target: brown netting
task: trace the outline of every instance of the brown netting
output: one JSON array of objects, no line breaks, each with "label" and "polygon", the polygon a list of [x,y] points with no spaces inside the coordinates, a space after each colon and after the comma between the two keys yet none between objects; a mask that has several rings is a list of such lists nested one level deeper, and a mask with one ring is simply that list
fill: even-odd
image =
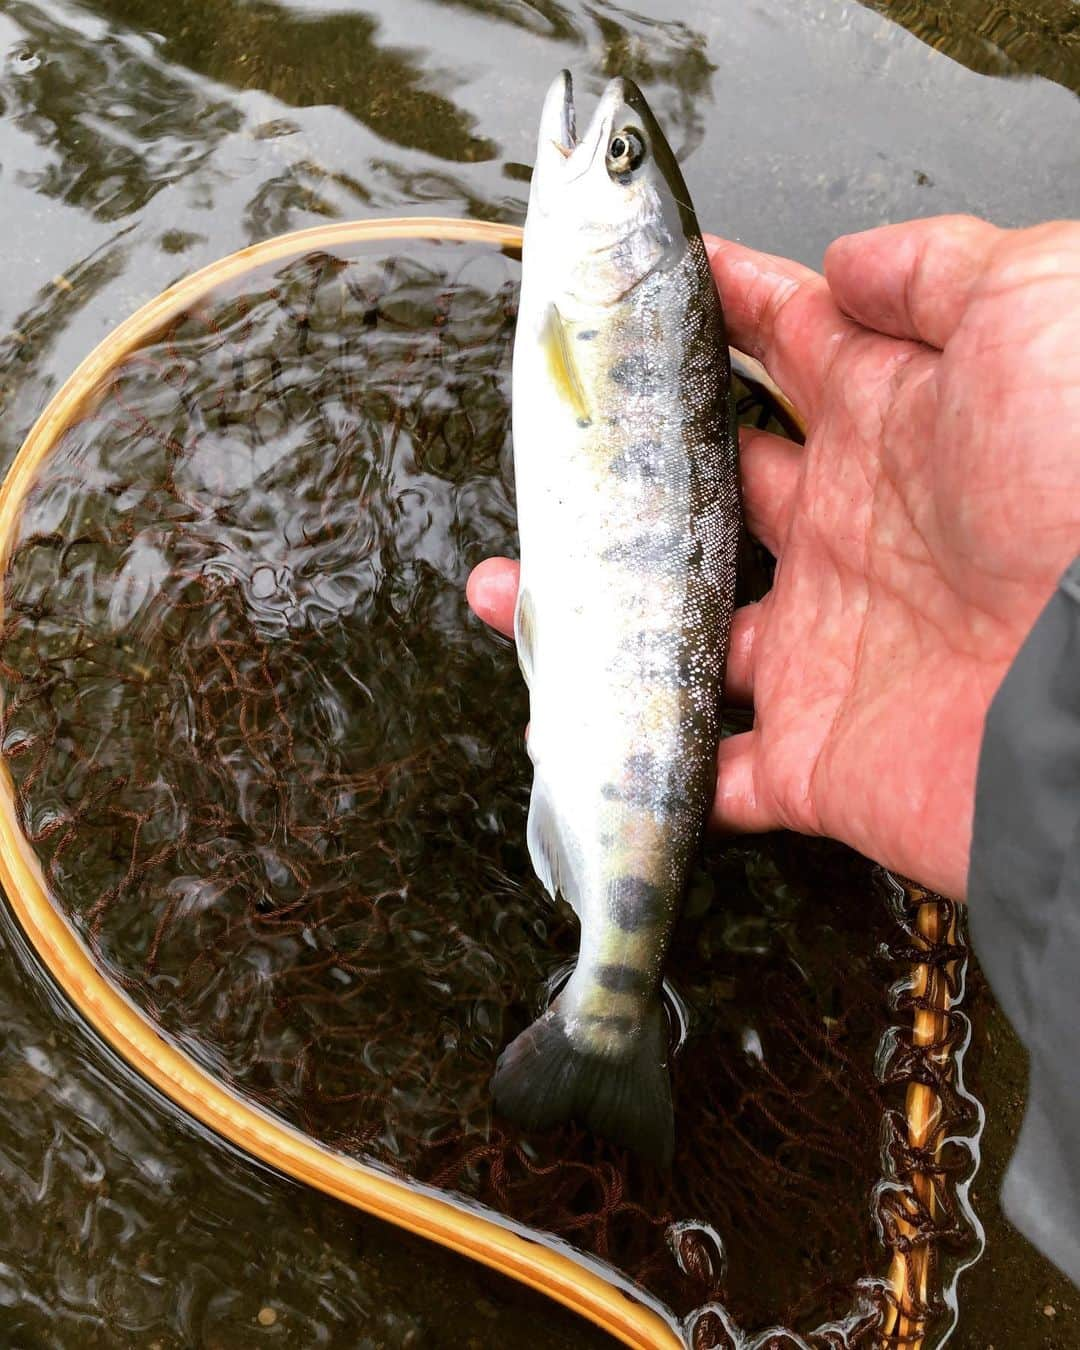
[{"label": "brown netting", "polygon": [[[714,845],[692,888],[671,957],[678,1157],[667,1179],[572,1126],[528,1138],[490,1116],[489,1081],[497,1053],[540,1009],[577,949],[574,919],[544,901],[523,845],[529,776],[521,739],[528,708],[511,650],[469,617],[462,593],[472,563],[515,546],[509,442],[509,352],[515,316],[517,262],[484,248],[416,243],[310,256],[209,299],[117,368],[55,450],[30,498],[8,572],[0,660],[4,697],[2,747],[15,775],[21,824],[42,858],[53,893],[107,971],[163,1029],[220,1078],[327,1144],[478,1201],[616,1264],[687,1321],[694,1346],[741,1346],[739,1328],[780,1327],[761,1346],[910,1345],[951,1322],[946,1293],[975,1240],[962,1184],[970,1177],[977,1112],[958,1075],[967,1024],[955,1009],[912,1025],[961,993],[965,952],[949,906],[908,889],[874,890],[869,866],[840,849],[787,837]],[[928,1287],[910,1288],[906,1319],[890,1319],[889,1257],[922,1249],[934,1255]],[[917,1147],[905,1111],[921,1083],[941,1108]],[[917,922],[927,905],[942,922],[930,941]],[[759,421],[769,412],[751,393],[740,411]],[[913,963],[930,970],[932,988],[910,985]]]}]

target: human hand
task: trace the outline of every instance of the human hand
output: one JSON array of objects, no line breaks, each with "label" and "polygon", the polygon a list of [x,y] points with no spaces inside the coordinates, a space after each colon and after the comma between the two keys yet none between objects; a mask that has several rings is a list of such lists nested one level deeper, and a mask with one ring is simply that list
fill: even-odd
[{"label": "human hand", "polygon": [[[833,837],[947,895],[962,897],[966,886],[978,755],[988,704],[1060,575],[1080,550],[1080,224],[1067,222],[1008,232],[971,218],[945,217],[882,228],[837,240],[825,254],[825,278],[797,264],[716,239],[706,239],[734,345],[759,358],[807,421],[805,448],[768,433],[742,429],[741,466],[747,527],[778,557],[775,583],[765,598],[736,612],[728,658],[727,699],[754,703],[754,729],[721,742],[713,824],[728,831],[786,828]],[[476,614],[510,634],[518,567],[508,559],[489,559],[473,570],[467,594]]]}]

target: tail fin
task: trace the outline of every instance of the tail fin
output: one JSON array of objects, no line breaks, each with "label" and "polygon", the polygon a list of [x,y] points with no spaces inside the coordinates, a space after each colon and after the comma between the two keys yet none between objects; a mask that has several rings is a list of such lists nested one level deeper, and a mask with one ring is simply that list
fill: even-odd
[{"label": "tail fin", "polygon": [[572,1118],[615,1143],[622,1144],[666,1169],[671,1164],[674,1142],[674,1120],[667,1060],[667,1036],[662,1005],[658,999],[624,1057],[590,1052],[570,1039],[558,998],[547,1011],[508,1046],[499,1058],[492,1084],[497,1111],[527,1128],[542,1129]]}]

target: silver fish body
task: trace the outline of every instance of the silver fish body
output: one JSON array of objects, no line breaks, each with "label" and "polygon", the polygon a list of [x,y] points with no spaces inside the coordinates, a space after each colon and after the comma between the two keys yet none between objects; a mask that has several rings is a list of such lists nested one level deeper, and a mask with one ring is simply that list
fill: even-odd
[{"label": "silver fish body", "polygon": [[722,690],[740,525],[736,442],[730,408],[728,356],[720,303],[680,171],[639,89],[624,79],[609,84],[586,136],[577,143],[569,74],[562,73],[545,101],[525,235],[523,278],[514,356],[513,431],[522,573],[515,627],[520,663],[530,691],[529,753],[535,769],[527,838],[536,872],[552,895],[559,891],[580,916],[582,941],[575,971],[553,1005],[502,1054],[494,1082],[496,1102],[502,1112],[536,1128],[570,1116],[664,1164],[671,1159],[673,1123],[661,989],[665,956],[713,792]]}]

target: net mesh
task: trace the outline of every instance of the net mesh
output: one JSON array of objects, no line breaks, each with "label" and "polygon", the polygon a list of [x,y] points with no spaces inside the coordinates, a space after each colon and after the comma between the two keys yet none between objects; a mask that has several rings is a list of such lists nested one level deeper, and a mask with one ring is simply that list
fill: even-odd
[{"label": "net mesh", "polygon": [[[576,951],[576,922],[544,899],[523,847],[529,780],[521,737],[528,711],[511,650],[467,615],[463,582],[476,560],[515,548],[509,433],[509,352],[515,316],[517,262],[493,249],[415,243],[312,254],[214,293],[112,371],[56,446],[30,495],[4,584],[2,749],[14,773],[20,824],[42,860],[53,895],[109,974],[165,1032],[223,1081],[330,1146],[474,1200],[613,1263],[678,1314],[695,1347],[741,1345],[742,1329],[773,1326],[761,1346],[914,1344],[910,1330],[888,1331],[888,1255],[923,1248],[941,1263],[927,1287],[907,1291],[918,1328],[948,1326],[947,1288],[974,1239],[957,1187],[969,1173],[977,1112],[958,1075],[967,1023],[955,1008],[916,1046],[911,1024],[945,982],[958,1002],[965,952],[944,902],[895,885],[882,904],[867,864],[838,848],[788,837],[712,845],[691,889],[672,949],[677,1157],[669,1177],[571,1126],[529,1136],[492,1117],[489,1084],[497,1053],[543,1006]],[[941,1106],[933,1137],[912,1148],[904,1102],[918,1083],[931,1087]],[[928,904],[947,916],[942,938],[927,944],[916,918]],[[748,392],[739,410],[764,425],[771,410]],[[916,959],[932,971],[932,990],[905,979]]]}]

